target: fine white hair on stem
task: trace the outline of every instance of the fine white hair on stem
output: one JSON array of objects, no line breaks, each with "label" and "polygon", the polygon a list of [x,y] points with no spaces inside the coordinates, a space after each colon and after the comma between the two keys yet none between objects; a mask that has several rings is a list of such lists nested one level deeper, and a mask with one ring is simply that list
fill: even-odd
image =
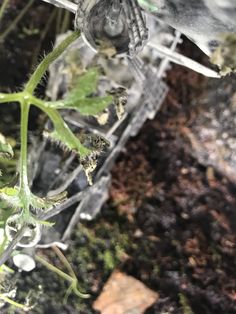
[{"label": "fine white hair on stem", "polygon": [[59,7],[67,10],[73,13],[74,14],[76,14],[77,10],[77,4],[74,3],[70,1],[66,0],[41,0],[43,1],[53,5],[57,7]]}]

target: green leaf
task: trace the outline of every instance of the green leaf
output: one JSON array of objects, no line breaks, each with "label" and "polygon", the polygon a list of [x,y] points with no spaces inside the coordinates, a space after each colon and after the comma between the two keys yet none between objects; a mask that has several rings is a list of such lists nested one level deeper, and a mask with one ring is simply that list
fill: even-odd
[{"label": "green leaf", "polygon": [[38,223],[47,227],[53,227],[55,224],[55,222],[51,222],[42,220],[37,220]]},{"label": "green leaf", "polygon": [[77,83],[74,89],[71,90],[68,96],[70,97],[71,96],[72,97],[76,95],[76,97],[82,99],[90,95],[95,92],[96,92],[97,87],[99,78],[99,69],[97,68],[92,68],[82,75],[78,77]]},{"label": "green leaf", "polygon": [[74,96],[63,101],[55,102],[53,102],[51,107],[55,108],[56,109],[72,109],[77,110],[83,115],[96,115],[103,111],[105,109],[111,104],[113,100],[112,96],[99,97],[87,98],[78,98]]},{"label": "green leaf", "polygon": [[9,205],[12,207],[17,208],[23,207],[21,201],[19,197],[19,191],[17,187],[4,187],[0,189],[0,198],[4,201]]},{"label": "green leaf", "polygon": [[12,149],[11,145],[7,143],[5,138],[0,132],[0,157],[7,158],[12,158],[14,155],[13,149]]},{"label": "green leaf", "polygon": [[89,70],[84,74],[79,77],[76,86],[68,93],[67,97],[63,100],[52,102],[47,102],[46,104],[49,108],[56,109],[71,109],[78,110],[81,114],[86,115],[96,115],[101,112],[106,108],[113,102],[113,98],[111,95],[102,97],[94,97],[92,96],[97,90],[98,81],[99,77],[99,72],[97,68],[94,68]]},{"label": "green leaf", "polygon": [[13,197],[17,196],[19,191],[18,190],[18,189],[14,187],[15,188],[11,187],[5,187],[0,189],[0,193],[3,193],[9,197]]}]

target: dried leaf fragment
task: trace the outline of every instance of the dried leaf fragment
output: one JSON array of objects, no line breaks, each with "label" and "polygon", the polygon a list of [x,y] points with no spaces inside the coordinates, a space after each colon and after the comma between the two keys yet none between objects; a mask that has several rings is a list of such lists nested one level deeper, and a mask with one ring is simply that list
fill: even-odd
[{"label": "dried leaf fragment", "polygon": [[14,154],[11,146],[8,142],[7,144],[6,138],[0,133],[0,157],[7,158],[12,158]]},{"label": "dried leaf fragment", "polygon": [[146,287],[143,283],[136,279],[132,277],[118,271],[113,272],[108,281],[105,285],[102,292],[93,305],[94,310],[100,311],[101,314],[132,314],[130,313],[140,314],[144,313],[146,309],[156,302],[159,297],[157,293]]}]

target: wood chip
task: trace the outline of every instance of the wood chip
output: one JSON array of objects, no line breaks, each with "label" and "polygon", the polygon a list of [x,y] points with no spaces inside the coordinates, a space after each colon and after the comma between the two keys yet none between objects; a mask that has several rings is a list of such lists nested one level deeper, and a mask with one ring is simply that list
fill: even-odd
[{"label": "wood chip", "polygon": [[148,308],[157,301],[159,297],[157,293],[146,287],[143,283],[132,277],[118,271],[114,271],[105,285],[102,292],[93,305],[94,310],[100,311],[101,314],[142,314]]}]

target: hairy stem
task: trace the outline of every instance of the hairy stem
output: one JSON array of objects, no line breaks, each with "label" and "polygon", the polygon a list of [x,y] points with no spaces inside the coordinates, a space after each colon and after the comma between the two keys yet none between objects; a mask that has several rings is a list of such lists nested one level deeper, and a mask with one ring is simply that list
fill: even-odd
[{"label": "hairy stem", "polygon": [[25,306],[27,305],[21,304],[11,299],[5,295],[4,294],[0,294],[0,299],[9,304],[17,308],[25,310],[25,311],[29,309],[29,307]]},{"label": "hairy stem", "polygon": [[22,98],[23,97],[19,94],[21,93],[12,93],[8,94],[4,93],[0,93],[0,103],[16,102],[20,102]]},{"label": "hairy stem", "polygon": [[57,9],[55,8],[51,14],[48,20],[45,25],[45,27],[42,32],[40,36],[39,42],[38,43],[34,51],[31,63],[31,68],[33,68],[36,64],[37,60],[41,47],[42,44],[46,36],[47,35],[50,28],[54,19],[55,19],[57,13]]},{"label": "hairy stem", "polygon": [[59,269],[53,265],[48,262],[44,259],[38,255],[37,256],[36,254],[35,259],[47,268],[58,275],[65,280],[71,284],[70,289],[71,290],[79,297],[84,298],[88,298],[91,296],[88,294],[84,294],[79,291],[77,287],[77,284],[78,282],[76,277],[72,277]]},{"label": "hairy stem", "polygon": [[74,279],[75,278],[73,278],[56,267],[48,262],[44,259],[38,255],[37,256],[36,254],[35,259],[47,268],[58,275],[65,280],[71,283],[73,283]]},{"label": "hairy stem", "polygon": [[4,0],[0,8],[0,20],[1,20],[4,14],[4,12],[9,2],[9,0]]},{"label": "hairy stem", "polygon": [[66,48],[80,36],[80,31],[75,31],[77,32],[74,32],[70,35],[63,41],[51,52],[46,56],[38,66],[28,82],[25,87],[25,91],[31,94],[33,94],[35,89],[48,69],[50,64],[54,62],[66,49]]},{"label": "hairy stem", "polygon": [[71,147],[69,147],[73,150],[79,151],[81,157],[85,157],[86,156],[90,153],[90,150],[85,147],[80,143],[79,139],[75,136],[66,123],[62,118],[58,111],[54,109],[48,108],[44,101],[32,96],[31,99],[31,103],[36,106],[47,114],[50,119],[53,123],[55,130],[62,136],[61,141],[63,142],[67,142],[69,143]]},{"label": "hairy stem", "polygon": [[30,104],[25,100],[23,101],[22,101],[20,105],[21,105],[21,140],[20,161],[20,171],[19,169],[20,175],[20,193],[22,193],[22,199],[23,207],[26,214],[29,210],[29,204],[30,194],[31,194],[28,182],[27,160],[27,144],[28,124],[29,114]]},{"label": "hairy stem", "polygon": [[57,246],[53,246],[52,248],[55,252],[61,261],[67,269],[71,277],[77,280],[77,278],[70,264],[67,259],[61,251]]}]

